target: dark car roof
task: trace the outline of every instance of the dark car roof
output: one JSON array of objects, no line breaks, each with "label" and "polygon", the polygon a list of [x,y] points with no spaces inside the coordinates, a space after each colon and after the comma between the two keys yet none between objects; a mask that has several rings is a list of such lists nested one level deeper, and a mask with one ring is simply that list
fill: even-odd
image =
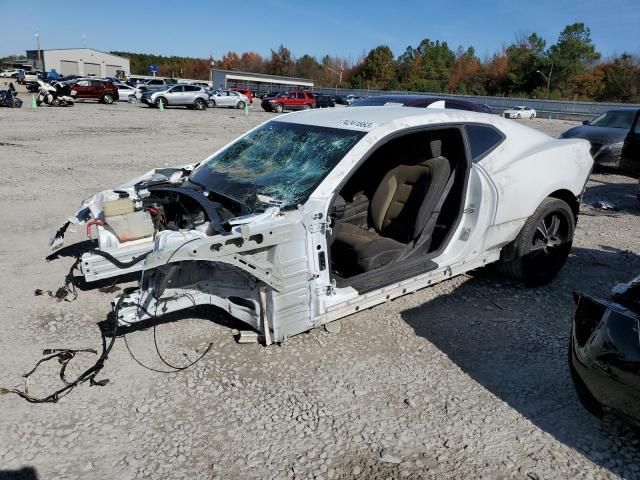
[{"label": "dark car roof", "polygon": [[466,107],[471,111],[486,112],[486,110],[479,105],[475,103],[464,100],[444,97],[431,97],[424,95],[380,95],[376,96],[364,97],[353,102],[349,107],[370,106],[383,106],[389,104],[402,105],[412,107],[425,108],[433,103],[440,101],[444,101]]}]

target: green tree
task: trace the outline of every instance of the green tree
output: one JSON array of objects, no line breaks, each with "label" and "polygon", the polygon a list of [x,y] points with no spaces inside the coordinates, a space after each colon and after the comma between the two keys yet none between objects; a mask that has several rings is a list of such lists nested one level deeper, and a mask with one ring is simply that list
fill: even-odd
[{"label": "green tree", "polygon": [[390,48],[384,44],[371,50],[365,58],[363,64],[361,76],[369,88],[378,88],[382,89],[387,88],[388,85],[395,76],[396,71],[396,67],[393,54]]},{"label": "green tree", "polygon": [[509,94],[517,92],[530,94],[536,88],[540,86],[544,83],[544,78],[535,71],[542,69],[546,70],[545,49],[546,42],[540,37],[535,32],[526,37],[521,37],[513,44],[508,47],[506,51],[509,61],[509,70],[507,74],[507,78]]},{"label": "green tree", "polygon": [[306,54],[296,60],[295,65],[295,75],[299,77],[308,78],[314,79],[319,77],[322,66],[318,62],[315,57]]},{"label": "green tree", "polygon": [[450,71],[455,59],[455,55],[446,42],[441,43],[438,41],[433,42],[428,39],[424,39],[416,49],[415,54],[421,58],[421,64],[420,79],[416,85],[422,90],[437,92],[448,92]]},{"label": "green tree", "polygon": [[548,51],[548,57],[553,66],[552,87],[558,89],[566,95],[571,96],[573,93],[570,88],[572,78],[583,75],[601,56],[592,42],[590,34],[590,29],[582,23],[576,23],[566,26],[559,36],[557,43],[551,46]]}]

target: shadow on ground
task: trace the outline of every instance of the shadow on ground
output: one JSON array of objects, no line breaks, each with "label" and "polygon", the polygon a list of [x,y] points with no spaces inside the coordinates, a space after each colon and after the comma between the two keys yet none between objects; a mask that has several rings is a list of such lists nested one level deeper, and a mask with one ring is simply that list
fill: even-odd
[{"label": "shadow on ground", "polygon": [[604,297],[617,282],[630,280],[630,272],[640,273],[640,257],[629,252],[592,250],[575,248],[557,279],[543,288],[529,289],[507,282],[490,268],[480,271],[453,292],[402,313],[403,319],[421,336],[427,339],[443,352],[473,379],[539,427],[570,447],[576,449],[592,461],[625,478],[633,478],[638,472],[628,470],[629,458],[640,459],[640,436],[616,419],[608,418],[601,422],[586,412],[578,402],[572,384],[568,367],[568,343],[573,310],[572,290],[578,290]]}]

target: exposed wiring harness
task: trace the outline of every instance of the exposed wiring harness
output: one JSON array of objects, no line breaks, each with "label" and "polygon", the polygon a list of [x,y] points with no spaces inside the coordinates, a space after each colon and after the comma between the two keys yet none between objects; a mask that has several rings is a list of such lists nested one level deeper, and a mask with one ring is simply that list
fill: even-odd
[{"label": "exposed wiring harness", "polygon": [[[213,346],[212,341],[208,346],[204,352],[197,358],[186,365],[182,366],[176,366],[170,363],[164,358],[159,349],[157,341],[156,324],[153,327],[153,334],[155,350],[160,360],[168,367],[174,369],[170,371],[157,369],[144,364],[134,355],[127,341],[126,334],[122,335],[125,342],[126,349],[134,361],[144,368],[154,372],[168,374],[180,372],[189,368],[199,361],[210,351]],[[188,240],[177,247],[168,258],[163,267],[164,270],[175,254],[183,247],[200,238],[194,238],[189,240]],[[157,302],[154,314],[145,309],[145,312],[152,318],[157,318]],[[144,283],[145,270],[143,269],[141,273],[140,286]],[[140,304],[140,298],[138,298],[137,308],[142,309],[143,308]],[[192,299],[194,306],[196,306],[196,302]]]},{"label": "exposed wiring harness", "polygon": [[[52,349],[44,350],[42,355],[49,355],[40,360],[31,371],[23,375],[25,379],[25,384],[24,391],[14,388],[4,388],[0,387],[0,394],[13,393],[23,398],[31,403],[55,403],[61,398],[67,395],[72,389],[85,382],[89,381],[91,385],[105,386],[109,379],[95,380],[96,375],[101,371],[115,342],[118,329],[118,311],[126,295],[136,288],[130,287],[123,291],[123,295],[119,299],[114,307],[113,314],[113,327],[110,340],[107,344],[106,335],[102,331],[102,351],[99,357],[94,364],[83,372],[74,380],[70,382],[66,379],[65,374],[66,369],[70,360],[74,358],[77,353],[83,352],[96,354],[97,352],[92,349]],[[42,364],[57,357],[61,367],[59,375],[65,386],[46,396],[42,397],[34,397],[28,394],[28,379],[38,368]]]},{"label": "exposed wiring harness", "polygon": [[[119,311],[128,295],[137,289],[134,287],[129,287],[124,289],[112,311],[113,327],[108,344],[104,331],[102,334],[102,352],[94,364],[83,372],[73,381],[68,381],[65,374],[69,362],[79,353],[87,353],[98,354],[95,349],[45,349],[42,354],[47,356],[40,359],[30,371],[24,374],[24,389],[0,387],[0,395],[10,393],[16,394],[31,403],[56,403],[61,398],[67,395],[77,386],[89,380],[90,385],[104,386],[108,383],[109,379],[95,380],[96,375],[101,371],[115,342],[118,333],[119,321]],[[29,377],[36,372],[40,365],[56,358],[61,365],[59,376],[63,383],[63,387],[44,397],[35,397],[29,394],[28,389]],[[176,373],[188,369],[202,359],[213,347],[212,341],[204,352],[196,359],[183,366],[177,366],[168,362],[159,350],[157,339],[156,327],[154,324],[153,328],[154,346],[160,360],[172,370],[162,370],[147,366],[135,357],[127,341],[126,335],[122,333],[127,350],[135,362],[146,369],[159,373]],[[129,262],[121,262],[105,252],[98,250],[90,251],[102,256],[117,265],[119,263],[126,266],[120,268],[126,268],[137,263],[146,257],[150,252],[135,257]],[[80,255],[75,261],[65,279],[65,286],[61,287],[58,291],[65,289],[77,296],[73,278],[73,273],[80,261]],[[185,242],[175,249],[169,257],[163,267],[167,266],[175,254],[184,246],[198,239],[194,238]],[[143,283],[145,271],[143,270],[141,276],[140,284]],[[150,318],[158,318],[155,311]],[[143,308],[140,304],[138,299],[138,308]]]}]

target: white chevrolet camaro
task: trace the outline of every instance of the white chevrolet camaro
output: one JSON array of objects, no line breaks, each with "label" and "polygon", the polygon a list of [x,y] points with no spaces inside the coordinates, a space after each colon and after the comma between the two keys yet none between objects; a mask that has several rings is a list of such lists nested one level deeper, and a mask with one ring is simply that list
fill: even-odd
[{"label": "white chevrolet camaro", "polygon": [[578,139],[559,140],[500,117],[466,111],[396,107],[364,107],[350,109],[314,110],[279,116],[255,128],[197,164],[153,170],[114,189],[101,192],[83,202],[80,209],[53,235],[52,246],[60,249],[68,223],[86,223],[98,241],[80,256],[78,267],[88,283],[142,271],[138,288],[117,299],[117,319],[124,325],[202,304],[216,305],[260,332],[269,344],[497,261],[505,273],[532,287],[549,282],[559,272],[571,248],[581,197],[593,163],[587,141]]}]

